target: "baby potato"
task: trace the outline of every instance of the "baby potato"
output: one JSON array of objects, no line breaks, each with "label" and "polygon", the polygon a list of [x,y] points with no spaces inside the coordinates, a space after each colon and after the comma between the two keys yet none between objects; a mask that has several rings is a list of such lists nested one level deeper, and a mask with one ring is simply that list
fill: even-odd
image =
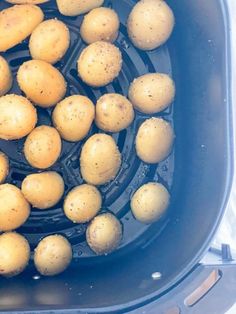
[{"label": "baby potato", "polygon": [[0,52],[3,52],[15,46],[20,43],[30,35],[38,24],[42,22],[44,15],[41,9],[34,5],[26,4],[24,5],[16,5],[0,11]]},{"label": "baby potato", "polygon": [[50,1],[48,0],[5,0],[6,2],[14,4],[32,4],[37,5],[35,4],[40,4]]},{"label": "baby potato", "polygon": [[105,0],[85,0],[87,1],[81,0],[56,0],[59,12],[64,15],[69,16],[74,16],[86,13],[93,9],[102,5],[104,1]]},{"label": "baby potato", "polygon": [[136,47],[142,50],[151,50],[156,48],[160,46],[167,41],[171,34],[174,26],[174,16],[172,11],[165,1],[161,0],[141,0],[134,6],[129,16],[127,26],[128,33],[131,40]]},{"label": "baby potato", "polygon": [[0,187],[0,231],[8,231],[16,229],[25,223],[28,218],[30,214],[30,206],[24,197],[20,189],[13,185],[9,184],[2,184]]},{"label": "baby potato", "polygon": [[55,127],[58,131],[63,139],[73,142],[79,141],[85,137],[88,133],[95,117],[95,107],[88,97],[78,95],[74,95],[69,97],[68,97],[61,101],[55,108],[52,115],[53,123]]},{"label": "baby potato", "polygon": [[35,250],[34,259],[35,266],[40,273],[45,276],[51,276],[56,275],[63,272],[69,265],[72,259],[72,249],[70,244],[68,240],[64,237],[60,235],[50,235],[41,240]]},{"label": "baby potato", "polygon": [[169,193],[165,187],[161,184],[152,182],[142,186],[136,191],[131,200],[131,209],[136,219],[143,223],[148,224],[152,223],[160,219],[160,217],[164,214],[166,210],[169,205],[170,197]]},{"label": "baby potato", "polygon": [[113,43],[118,36],[119,26],[120,25],[119,18],[116,12],[109,8],[103,7],[99,7],[101,8],[96,8],[91,11],[85,16],[80,29],[80,33],[82,38],[86,43],[90,44],[99,41],[105,41]]},{"label": "baby potato", "polygon": [[110,83],[118,76],[122,66],[122,56],[120,51],[117,47],[110,43],[102,41],[97,42],[93,43],[83,50],[78,60],[78,71],[79,75],[84,82],[91,86],[95,87],[99,87],[104,86]]},{"label": "baby potato", "polygon": [[94,185],[102,185],[114,179],[118,172],[120,168],[121,164],[121,155],[116,144],[114,140],[111,136],[104,134],[95,134],[87,140],[82,149],[80,160],[80,167],[82,176],[87,183]]},{"label": "baby potato", "polygon": [[62,177],[58,173],[51,171],[47,172],[39,173],[29,175],[23,180],[21,189],[24,196],[32,206],[41,209],[47,209],[57,204],[62,197],[64,192],[64,182]]},{"label": "baby potato", "polygon": [[121,224],[117,218],[113,215],[109,213],[104,213],[94,218],[87,228],[86,234],[86,238],[87,242],[90,247],[95,253],[99,255],[111,253],[113,251],[118,247],[121,241],[122,237],[122,228]]},{"label": "baby potato", "polygon": [[6,60],[1,56],[0,57],[0,96],[2,96],[8,92],[11,88],[12,87],[12,83],[13,79],[12,78],[12,74],[9,66]]},{"label": "baby potato", "polygon": [[38,25],[31,35],[29,45],[30,53],[33,59],[42,60],[47,62],[53,64],[59,61],[65,54],[69,47],[70,43],[70,35],[68,27],[62,22],[56,19],[51,19],[43,22]]},{"label": "baby potato", "polygon": [[24,63],[20,67],[17,74],[17,79],[20,89],[25,93],[27,97],[39,106],[45,108],[52,107],[61,100],[64,96],[66,92],[66,83],[64,78],[60,72],[54,67],[50,64],[44,61],[40,60],[31,60]]},{"label": "baby potato", "polygon": [[22,96],[11,94],[0,97],[0,139],[10,140],[14,140],[22,138],[30,133],[34,128],[37,122],[37,115],[36,110],[29,100]]},{"label": "baby potato", "polygon": [[5,180],[9,172],[9,160],[7,156],[2,152],[0,152],[0,184],[2,184]]},{"label": "baby potato", "polygon": [[101,208],[102,204],[102,198],[100,193],[96,187],[86,184],[78,186],[71,190],[66,197],[64,204],[64,210],[66,217],[75,223],[85,223],[89,221],[95,217]]},{"label": "baby potato", "polygon": [[25,142],[24,147],[24,151],[25,157],[31,166],[41,169],[45,169],[50,167],[56,162],[60,155],[62,146],[61,139],[59,134],[55,128],[44,125],[36,127],[28,136]]},{"label": "baby potato", "polygon": [[166,109],[173,101],[175,96],[175,85],[172,79],[168,75],[159,73],[152,73],[141,76],[134,80],[130,87],[129,92],[129,98],[132,103],[137,110],[144,113],[149,114],[157,113],[162,111]]},{"label": "baby potato", "polygon": [[143,161],[151,164],[158,163],[163,160],[167,158],[171,151],[173,144],[175,135],[170,123],[161,118],[152,118],[143,122],[138,131],[136,138],[136,149],[138,157]]},{"label": "baby potato", "polygon": [[7,277],[11,277],[15,276],[19,274],[24,270],[28,263],[30,258],[30,247],[28,241],[21,235],[15,232],[7,232],[0,235],[0,275]]},{"label": "baby potato", "polygon": [[105,131],[110,132],[119,132],[124,129],[125,129],[133,122],[134,116],[134,112],[132,104],[128,100],[127,98],[121,95],[117,94],[106,94],[101,97],[98,101],[96,105],[96,123],[99,128]]}]

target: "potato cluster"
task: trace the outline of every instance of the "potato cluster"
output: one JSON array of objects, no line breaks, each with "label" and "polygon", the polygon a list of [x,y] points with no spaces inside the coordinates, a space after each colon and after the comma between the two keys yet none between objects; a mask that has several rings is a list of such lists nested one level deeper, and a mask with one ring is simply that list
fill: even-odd
[{"label": "potato cluster", "polygon": [[[172,150],[175,136],[171,124],[161,117],[151,116],[161,112],[171,105],[175,96],[175,84],[171,77],[164,73],[148,73],[132,79],[127,95],[112,93],[104,93],[94,102],[87,97],[80,95],[68,95],[67,83],[65,78],[58,68],[58,63],[70,53],[70,30],[66,24],[55,18],[44,20],[44,13],[40,5],[51,0],[4,0],[12,5],[0,12],[0,51],[5,53],[29,37],[29,51],[32,59],[20,65],[15,76],[6,58],[0,55],[0,139],[7,141],[24,139],[23,154],[32,170],[24,179],[20,187],[15,186],[9,181],[11,172],[11,156],[7,156],[4,152],[0,152],[0,275],[10,277],[20,274],[26,267],[30,258],[30,247],[26,238],[15,231],[25,223],[34,209],[46,211],[62,202],[63,211],[68,220],[75,224],[88,224],[86,234],[87,242],[92,251],[99,255],[106,255],[118,248],[122,240],[123,226],[117,217],[108,211],[101,211],[103,207],[103,197],[98,187],[116,179],[122,165],[122,155],[112,134],[120,132],[131,126],[137,114],[140,118],[141,123],[136,135],[135,146],[137,156],[143,163],[156,164],[166,159]],[[80,31],[81,38],[87,45],[78,56],[77,63],[78,78],[90,88],[98,89],[111,83],[121,74],[123,62],[122,54],[116,43],[119,33],[120,22],[118,14],[111,8],[102,7],[104,0],[55,0],[60,13],[69,17],[87,13],[82,20]],[[164,0],[140,0],[133,8],[127,20],[127,30],[131,41],[136,48],[143,50],[154,50],[167,41],[171,34],[174,24],[174,14]],[[63,272],[71,263],[73,256],[71,244],[63,235],[53,234],[42,239],[34,250],[34,264],[39,273],[45,276],[52,276]],[[134,217],[142,223],[149,224],[159,220],[165,213],[170,203],[170,195],[165,186],[157,182],[149,182],[138,189],[131,198],[130,207]],[[54,165],[60,161],[63,142],[76,142],[85,141],[78,159],[80,163],[80,170],[84,183],[75,187],[65,195],[66,185],[62,176],[55,170]],[[51,113],[51,126],[38,123],[37,106]],[[23,95],[12,94],[11,89],[15,79]],[[102,131],[88,136],[93,124]]]}]

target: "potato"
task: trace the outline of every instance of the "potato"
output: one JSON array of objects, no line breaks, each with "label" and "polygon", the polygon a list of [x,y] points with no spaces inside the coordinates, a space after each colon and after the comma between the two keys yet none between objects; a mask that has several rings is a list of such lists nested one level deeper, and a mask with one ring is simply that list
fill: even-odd
[{"label": "potato", "polygon": [[22,138],[30,133],[34,128],[37,122],[37,115],[36,110],[29,100],[22,96],[11,94],[0,97],[0,139],[10,140],[14,140]]},{"label": "potato", "polygon": [[86,239],[91,249],[96,253],[100,255],[109,253],[115,250],[119,245],[121,241],[122,237],[122,228],[121,224],[117,218],[113,215],[109,213],[104,213],[94,218],[87,228],[86,233]]},{"label": "potato", "polygon": [[80,167],[82,176],[87,183],[94,185],[102,185],[114,179],[118,172],[120,168],[121,164],[121,155],[116,144],[114,140],[111,136],[104,134],[95,134],[87,140],[82,149],[80,160]]},{"label": "potato", "polygon": [[11,89],[13,80],[12,78],[12,74],[9,66],[6,60],[1,56],[0,57],[0,96],[2,96],[8,92]]},{"label": "potato", "polygon": [[142,186],[136,191],[131,200],[131,208],[132,212],[136,219],[143,223],[149,224],[154,222],[160,219],[160,217],[164,214],[166,210],[169,205],[170,196],[168,191],[162,184],[158,183],[151,182]]},{"label": "potato", "polygon": [[35,250],[34,258],[34,262],[37,269],[42,275],[47,276],[51,276],[56,275],[64,271],[69,265],[72,259],[72,249],[70,244],[66,238],[60,235],[50,235],[41,240]]},{"label": "potato", "polygon": [[19,274],[24,270],[28,263],[30,258],[30,247],[28,241],[21,235],[15,232],[7,232],[0,235],[0,275],[7,277],[11,277],[15,276]]},{"label": "potato", "polygon": [[5,180],[8,175],[9,171],[9,162],[8,158],[4,153],[0,152],[0,184],[2,184]]},{"label": "potato", "polygon": [[16,5],[0,11],[0,52],[3,52],[15,46],[20,43],[30,35],[38,24],[41,23],[44,17],[42,10],[38,7],[34,5],[27,4],[23,5]]},{"label": "potato", "polygon": [[88,97],[78,95],[73,95],[63,100],[58,104],[54,110],[52,115],[53,123],[55,127],[58,131],[63,139],[73,142],[79,141],[85,137],[88,133],[91,127],[93,121],[95,117],[95,107]]},{"label": "potato", "polygon": [[125,129],[133,122],[134,116],[134,112],[132,104],[128,100],[127,98],[121,95],[117,94],[104,94],[98,101],[96,107],[96,123],[99,128],[105,131],[110,132],[119,132],[124,129]]},{"label": "potato", "polygon": [[122,228],[121,224],[117,218],[113,215],[109,213],[104,213],[94,218],[88,227],[86,233],[86,238],[87,242],[90,247],[95,253],[100,255],[109,253],[115,250],[119,245],[121,241],[122,237]]},{"label": "potato", "polygon": [[57,204],[62,197],[64,193],[64,182],[62,177],[58,173],[51,171],[47,172],[39,173],[29,175],[23,180],[21,189],[24,196],[32,206],[41,209],[47,209]]},{"label": "potato", "polygon": [[16,229],[25,223],[28,218],[30,214],[30,206],[24,197],[21,191],[16,186],[9,184],[2,184],[0,187],[0,231],[8,231]]},{"label": "potato", "polygon": [[110,8],[100,7],[101,8],[96,8],[91,11],[85,16],[80,29],[80,33],[82,38],[85,42],[89,44],[93,43],[97,41],[102,41],[113,42],[117,39],[118,35],[120,22],[119,23],[119,18],[116,12]]},{"label": "potato", "polygon": [[64,210],[66,217],[75,223],[85,223],[89,221],[95,217],[101,208],[102,204],[102,198],[100,193],[96,187],[86,184],[78,186],[71,190],[66,197],[64,204]]},{"label": "potato", "polygon": [[91,86],[95,87],[99,87],[104,86],[110,83],[118,76],[122,66],[122,56],[120,51],[117,47],[110,43],[102,41],[97,42],[93,43],[83,50],[78,60],[78,71],[79,75],[84,82]]},{"label": "potato", "polygon": [[70,35],[68,27],[62,22],[56,19],[51,19],[43,22],[38,25],[31,35],[29,45],[30,53],[33,59],[42,60],[47,62],[53,64],[61,60],[67,51],[69,47],[70,43]]},{"label": "potato", "polygon": [[148,114],[158,113],[164,110],[173,102],[175,94],[175,85],[172,79],[168,75],[159,73],[152,73],[141,76],[134,80],[130,87],[129,92],[129,98],[135,108],[141,112]]},{"label": "potato", "polygon": [[24,151],[25,157],[31,166],[41,169],[45,169],[50,167],[56,162],[60,155],[62,146],[61,139],[58,132],[55,128],[43,125],[34,129],[28,136],[25,142]]},{"label": "potato", "polygon": [[17,74],[17,80],[20,88],[26,95],[30,99],[35,103],[40,106],[44,108],[52,107],[61,100],[64,96],[66,92],[66,83],[64,78],[60,72],[54,67],[50,64],[44,61],[40,60],[31,60],[24,63],[20,67]]},{"label": "potato", "polygon": [[14,4],[32,4],[37,5],[35,4],[40,4],[50,1],[48,0],[5,0],[6,2]]},{"label": "potato", "polygon": [[151,164],[158,163],[163,160],[167,158],[170,153],[171,152],[174,140],[174,132],[171,126],[168,122],[161,118],[152,118],[143,122],[138,131],[136,138],[136,149],[138,157],[143,161]]},{"label": "potato", "polygon": [[171,34],[174,26],[174,16],[172,11],[165,1],[161,0],[141,0],[134,6],[129,16],[127,26],[128,33],[131,40],[136,47],[143,50],[151,50],[156,48],[160,46],[167,41]]},{"label": "potato", "polygon": [[68,16],[74,16],[86,13],[93,9],[102,5],[104,1],[105,0],[85,0],[87,1],[81,0],[56,0],[58,8],[61,14]]}]

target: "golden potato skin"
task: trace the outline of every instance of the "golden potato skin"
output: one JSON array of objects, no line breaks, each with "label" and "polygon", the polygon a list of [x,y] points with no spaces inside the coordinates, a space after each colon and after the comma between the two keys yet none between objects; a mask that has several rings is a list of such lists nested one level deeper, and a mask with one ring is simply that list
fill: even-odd
[{"label": "golden potato skin", "polygon": [[151,118],[143,122],[138,131],[136,138],[136,149],[138,157],[143,161],[151,164],[158,163],[163,160],[167,158],[170,153],[172,149],[173,144],[175,135],[173,130],[171,126],[168,122],[161,118]]},{"label": "golden potato skin", "polygon": [[30,247],[28,241],[21,235],[15,232],[7,232],[0,235],[0,275],[7,277],[11,277],[15,276],[19,274],[24,270],[27,265],[29,261],[30,255]]},{"label": "golden potato skin", "polygon": [[43,125],[34,129],[28,136],[25,142],[24,149],[25,158],[26,158],[30,165],[36,168],[41,169],[45,169],[50,167],[56,162],[60,155],[61,151],[62,144],[61,143],[61,139],[59,134],[55,128]]},{"label": "golden potato skin", "polygon": [[25,93],[27,97],[40,107],[46,108],[54,106],[57,103],[63,98],[66,92],[66,82],[64,78],[60,72],[54,67],[50,64],[44,61],[40,60],[31,60],[24,63],[20,67],[17,74],[17,79],[20,89]]},{"label": "golden potato skin", "polygon": [[14,140],[22,138],[30,133],[34,128],[37,122],[37,115],[36,110],[29,100],[22,96],[11,94],[0,97],[0,138],[7,140]]},{"label": "golden potato skin", "polygon": [[0,152],[0,184],[2,184],[5,180],[8,175],[9,171],[9,160],[7,156],[2,152]]},{"label": "golden potato skin", "polygon": [[40,4],[50,1],[48,0],[5,0],[6,2],[14,4],[32,4],[37,5],[35,4]]},{"label": "golden potato skin", "polygon": [[110,43],[102,41],[98,41],[90,45],[83,50],[78,60],[78,71],[79,75],[84,82],[91,86],[95,87],[99,87],[104,86],[110,83],[118,76],[122,66],[122,56],[120,51],[117,47]]},{"label": "golden potato skin", "polygon": [[95,185],[102,185],[114,179],[118,172],[120,168],[121,164],[121,155],[118,149],[114,140],[111,136],[104,134],[95,134],[87,140],[82,149],[80,160],[80,167],[82,176],[85,181],[90,184]]},{"label": "golden potato skin", "polygon": [[131,200],[131,208],[132,212],[136,219],[143,223],[148,224],[152,223],[160,219],[163,214],[164,214],[166,210],[169,205],[170,197],[169,193],[163,185],[159,183],[150,182],[142,186],[136,191]]},{"label": "golden potato skin", "polygon": [[86,184],[78,186],[71,190],[66,197],[64,204],[64,210],[66,217],[75,223],[85,223],[89,221],[95,217],[101,208],[102,204],[102,198],[100,193],[96,187]]},{"label": "golden potato skin", "polygon": [[2,184],[0,187],[0,231],[9,231],[14,230],[23,225],[28,218],[30,214],[30,206],[24,197],[20,189],[13,185],[9,184]]},{"label": "golden potato skin", "polygon": [[38,60],[42,60],[49,63],[54,64],[60,60],[64,56],[68,49],[70,44],[70,35],[68,27],[62,22],[56,19],[52,19],[41,22],[36,28],[33,32],[30,38],[29,47],[32,58]]},{"label": "golden potato skin", "polygon": [[23,180],[21,189],[24,196],[32,206],[41,209],[47,209],[57,204],[62,197],[64,193],[64,182],[62,177],[58,173],[51,171],[47,171],[49,172],[37,173],[29,175]]},{"label": "golden potato skin", "polygon": [[75,16],[86,13],[93,9],[102,5],[104,1],[105,0],[60,0],[56,0],[58,8],[58,9],[60,12],[62,14],[66,16]]},{"label": "golden potato skin", "polygon": [[12,78],[12,74],[8,63],[1,55],[0,57],[0,96],[2,96],[4,95],[11,89],[13,80]]},{"label": "golden potato skin", "polygon": [[70,244],[68,240],[64,237],[60,235],[50,235],[41,240],[35,250],[34,258],[34,262],[37,269],[42,275],[47,276],[51,276],[56,275],[64,271],[69,265],[72,259],[72,249]]},{"label": "golden potato skin", "polygon": [[138,48],[142,50],[152,50],[160,46],[167,41],[172,32],[174,25],[174,16],[172,11],[165,1],[161,0],[141,0],[134,6],[129,16],[127,24],[127,28],[129,36],[134,45]]},{"label": "golden potato skin", "polygon": [[66,98],[59,103],[58,103],[53,112],[52,118],[53,120],[53,124],[60,134],[62,138],[68,141],[74,142],[82,140],[88,133],[95,117],[95,107],[89,98],[79,95],[74,95]]},{"label": "golden potato skin", "polygon": [[15,46],[20,43],[30,35],[38,24],[42,22],[44,15],[41,9],[34,5],[26,4],[24,5],[16,5],[0,11],[0,52],[3,52]]},{"label": "golden potato skin", "polygon": [[144,113],[149,114],[157,113],[162,111],[166,109],[173,101],[175,96],[175,85],[173,81],[167,74],[157,73],[152,73],[141,76],[134,80],[129,89],[129,98],[132,103],[137,110]]},{"label": "golden potato skin", "polygon": [[133,122],[134,118],[134,112],[133,107],[129,100],[125,97],[121,95],[111,93],[113,94],[106,94],[101,97],[97,102],[96,107],[96,125],[101,129],[108,132],[119,132],[125,129]]},{"label": "golden potato skin", "polygon": [[120,22],[119,23],[119,18],[116,12],[110,8],[100,7],[101,8],[96,8],[91,11],[85,16],[80,29],[80,33],[83,40],[88,44],[90,44],[99,41],[105,41],[113,43],[117,39],[118,35]]},{"label": "golden potato skin", "polygon": [[122,237],[122,228],[121,224],[117,218],[113,215],[109,213],[104,213],[94,218],[87,228],[86,234],[86,238],[87,242],[90,247],[95,253],[99,255],[111,253],[113,251],[118,247],[121,241]]}]

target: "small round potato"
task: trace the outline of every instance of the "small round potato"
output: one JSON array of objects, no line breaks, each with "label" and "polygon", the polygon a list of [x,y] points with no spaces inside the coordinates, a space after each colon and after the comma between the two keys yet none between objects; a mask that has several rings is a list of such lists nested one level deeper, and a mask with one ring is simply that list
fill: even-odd
[{"label": "small round potato", "polygon": [[50,1],[48,0],[5,0],[6,2],[14,4],[32,4],[37,5],[35,4],[40,4]]},{"label": "small round potato", "polygon": [[61,100],[64,96],[66,92],[66,83],[64,78],[60,72],[54,67],[50,64],[44,61],[40,60],[31,60],[24,63],[20,67],[17,74],[17,80],[20,88],[26,95],[31,100],[38,105],[44,108],[52,107]]},{"label": "small round potato", "polygon": [[24,270],[28,263],[30,258],[30,247],[28,241],[21,235],[15,232],[7,232],[0,235],[0,275],[7,277],[11,277],[15,276],[19,274]]},{"label": "small round potato", "polygon": [[135,108],[139,111],[147,114],[151,114],[160,112],[164,110],[173,102],[175,94],[175,85],[172,79],[168,75],[159,73],[151,74],[152,73],[141,76],[134,80],[130,87],[129,92],[129,98]]},{"label": "small round potato", "polygon": [[152,118],[145,121],[140,127],[137,134],[136,139],[136,149],[138,157],[143,161],[151,164],[158,163],[163,160],[167,158],[170,153],[172,149],[173,144],[175,135],[173,130],[171,126],[168,122],[163,119],[159,118]]},{"label": "small round potato", "polygon": [[0,184],[2,184],[5,180],[9,172],[9,160],[8,158],[4,153],[0,152]]},{"label": "small round potato", "polygon": [[64,15],[69,16],[75,16],[86,13],[93,9],[102,5],[104,1],[105,0],[60,0],[56,0],[59,12]]},{"label": "small round potato", "polygon": [[101,129],[108,132],[119,132],[125,129],[133,122],[134,116],[134,112],[132,104],[128,100],[127,98],[121,95],[117,94],[104,94],[98,101],[96,105],[96,125]]},{"label": "small round potato", "polygon": [[78,95],[73,95],[63,100],[58,104],[54,110],[52,115],[53,123],[55,127],[58,131],[63,139],[73,142],[79,141],[85,137],[88,133],[91,127],[93,121],[95,117],[95,107],[88,97]]},{"label": "small round potato", "polygon": [[9,66],[6,60],[1,56],[0,57],[0,96],[2,96],[8,92],[11,89],[13,80],[12,78],[12,74]]},{"label": "small round potato", "polygon": [[72,259],[72,249],[70,244],[68,240],[64,237],[60,235],[50,235],[41,240],[35,250],[34,258],[34,262],[37,269],[42,275],[47,276],[51,276],[56,275],[63,272],[69,265]]},{"label": "small round potato", "polygon": [[9,184],[2,184],[0,187],[0,231],[9,231],[14,230],[23,225],[28,218],[30,214],[30,206],[24,197],[20,189],[13,185]]},{"label": "small round potato", "polygon": [[92,10],[85,16],[80,29],[80,33],[83,40],[88,44],[90,44],[99,41],[105,41],[113,43],[116,39],[118,35],[119,27],[120,23],[119,18],[116,12],[109,8],[101,7]]},{"label": "small round potato", "polygon": [[64,182],[62,178],[58,173],[51,171],[47,172],[39,173],[28,175],[23,181],[21,189],[24,196],[32,206],[41,209],[47,209],[57,204],[62,197],[64,192]]},{"label": "small round potato", "polygon": [[149,183],[144,185],[137,190],[133,196],[131,202],[131,209],[136,219],[143,223],[149,224],[154,222],[160,219],[160,218],[165,212],[169,204],[170,197],[169,193],[165,187],[161,184],[152,182],[154,183]]},{"label": "small round potato", "polygon": [[24,149],[24,153],[26,158],[30,165],[36,168],[43,169],[49,168],[56,162],[60,155],[62,146],[61,139],[59,134],[55,128],[43,125],[45,126],[40,126],[34,129],[28,136],[25,142]]},{"label": "small round potato", "polygon": [[7,140],[14,140],[22,138],[30,133],[34,128],[37,122],[37,115],[36,110],[29,100],[22,96],[16,95],[10,94],[12,95],[7,95],[0,97],[0,138]]},{"label": "small round potato", "polygon": [[143,50],[151,50],[156,48],[160,46],[167,41],[171,34],[174,26],[174,16],[172,11],[165,1],[161,0],[141,0],[134,6],[129,16],[127,26],[128,33],[131,40],[136,47]]},{"label": "small round potato", "polygon": [[102,41],[98,41],[90,45],[83,50],[78,60],[78,71],[79,75],[84,82],[91,86],[95,87],[99,87],[104,86],[110,83],[118,76],[122,66],[122,56],[120,51],[117,47],[110,43]]},{"label": "small round potato", "polygon": [[3,52],[19,44],[30,35],[38,24],[42,22],[44,15],[41,9],[35,5],[29,4],[24,4],[20,5],[16,5],[5,9],[0,12],[0,52]]},{"label": "small round potato", "polygon": [[30,53],[33,59],[42,60],[47,62],[53,64],[57,62],[62,59],[69,47],[70,43],[70,35],[68,27],[62,22],[56,19],[51,19],[43,22],[38,25],[31,35],[29,45]]},{"label": "small round potato", "polygon": [[81,172],[82,176],[87,183],[94,185],[102,185],[114,179],[118,172],[120,168],[121,164],[121,155],[116,144],[114,140],[111,136],[104,134],[95,134],[87,140],[82,149],[80,160],[80,164]]},{"label": "small round potato", "polygon": [[122,237],[122,228],[121,224],[117,218],[113,215],[109,213],[104,213],[94,218],[88,227],[86,233],[86,239],[88,244],[93,251],[98,255],[107,254],[115,250],[119,245],[121,241]]},{"label": "small round potato", "polygon": [[102,204],[102,198],[100,193],[96,187],[87,184],[83,184],[72,189],[66,197],[64,204],[64,210],[66,217],[75,223],[85,223],[89,221],[95,217],[101,208]]}]

